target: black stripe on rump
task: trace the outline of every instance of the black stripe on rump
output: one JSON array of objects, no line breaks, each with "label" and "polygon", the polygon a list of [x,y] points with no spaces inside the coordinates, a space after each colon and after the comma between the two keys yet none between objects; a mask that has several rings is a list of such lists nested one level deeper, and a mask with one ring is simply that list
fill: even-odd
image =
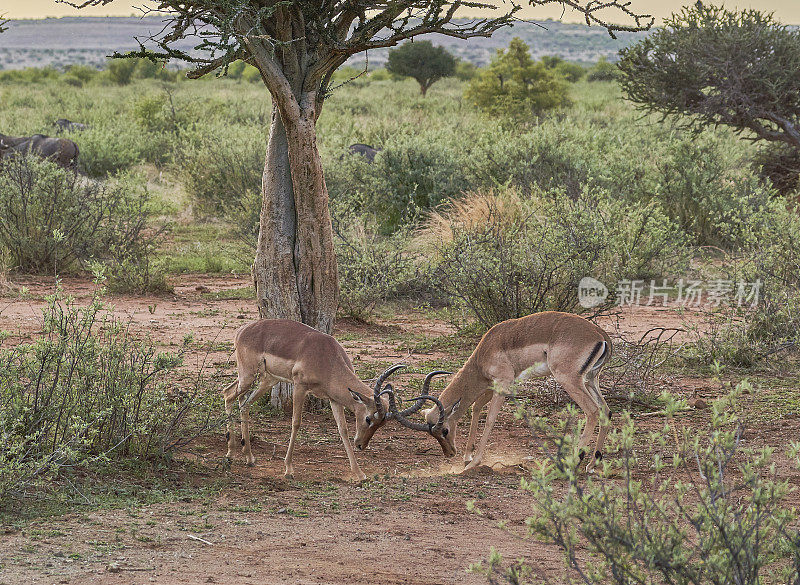
[{"label": "black stripe on rump", "polygon": [[586,370],[587,370],[602,347],[604,342],[602,341],[597,342],[585,363],[579,371],[580,374],[584,374]]}]

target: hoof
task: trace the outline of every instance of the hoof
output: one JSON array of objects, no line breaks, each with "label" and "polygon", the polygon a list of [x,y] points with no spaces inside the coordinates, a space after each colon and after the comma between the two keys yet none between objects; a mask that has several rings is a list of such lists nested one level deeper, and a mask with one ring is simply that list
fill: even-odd
[{"label": "hoof", "polygon": [[466,464],[464,471],[468,471],[477,467],[480,465],[480,461],[472,459],[467,465]]},{"label": "hoof", "polygon": [[247,464],[248,467],[254,467],[255,465],[255,460],[254,458],[252,459],[248,459],[246,464]]},{"label": "hoof", "polygon": [[294,475],[293,471],[287,471],[283,474],[285,478],[290,480],[294,479]]}]

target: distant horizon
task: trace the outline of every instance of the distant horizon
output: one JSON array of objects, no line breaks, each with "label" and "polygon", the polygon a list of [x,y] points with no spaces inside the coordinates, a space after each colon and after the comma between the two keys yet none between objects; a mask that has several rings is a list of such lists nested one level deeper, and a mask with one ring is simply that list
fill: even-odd
[{"label": "distant horizon", "polygon": [[[3,0],[4,7],[0,9],[0,16],[13,20],[35,20],[51,18],[76,17],[140,17],[144,14],[137,7],[148,6],[148,0],[144,0],[134,3],[129,0],[119,0],[102,7],[95,7],[79,10],[53,0]],[[723,3],[730,8],[755,8],[765,12],[774,12],[777,19],[786,24],[800,24],[800,3],[795,0],[740,0]],[[695,2],[683,0],[631,0],[631,9],[638,12],[653,14],[656,18],[656,25],[661,24],[664,19],[684,6],[691,6]],[[560,6],[526,7],[519,13],[521,18],[535,20],[553,19],[571,23],[585,21],[579,12],[572,10],[563,11]],[[478,11],[462,10],[461,17],[486,16],[491,11]],[[716,0],[712,3],[721,4],[721,0]]]}]

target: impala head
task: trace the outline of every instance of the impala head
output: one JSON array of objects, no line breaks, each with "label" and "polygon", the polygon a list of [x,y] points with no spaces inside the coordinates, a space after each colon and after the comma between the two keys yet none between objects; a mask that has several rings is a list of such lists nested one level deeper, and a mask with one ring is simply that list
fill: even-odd
[{"label": "impala head", "polygon": [[389,400],[384,392],[383,383],[394,371],[407,367],[401,364],[388,368],[376,381],[371,398],[349,388],[351,396],[355,402],[356,432],[354,439],[354,443],[357,449],[362,450],[366,449],[370,440],[377,429],[384,425],[388,417]]},{"label": "impala head", "polygon": [[460,405],[460,398],[455,404],[450,407],[445,409],[440,403],[433,407],[422,412],[424,413],[426,422],[431,428],[430,434],[438,441],[446,457],[452,457],[456,455],[457,451],[455,444],[456,430],[458,419],[454,414]]}]

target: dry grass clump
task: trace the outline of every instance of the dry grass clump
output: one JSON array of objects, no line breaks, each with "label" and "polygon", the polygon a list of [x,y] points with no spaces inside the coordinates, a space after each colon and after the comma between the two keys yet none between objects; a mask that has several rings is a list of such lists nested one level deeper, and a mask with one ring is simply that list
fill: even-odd
[{"label": "dry grass clump", "polygon": [[455,231],[464,231],[471,232],[496,226],[511,225],[520,221],[530,214],[529,208],[518,192],[512,189],[508,189],[499,194],[493,191],[477,191],[465,193],[462,197],[450,199],[446,204],[429,212],[413,241],[414,246],[421,250],[428,250],[442,244],[447,245],[452,243]]}]

